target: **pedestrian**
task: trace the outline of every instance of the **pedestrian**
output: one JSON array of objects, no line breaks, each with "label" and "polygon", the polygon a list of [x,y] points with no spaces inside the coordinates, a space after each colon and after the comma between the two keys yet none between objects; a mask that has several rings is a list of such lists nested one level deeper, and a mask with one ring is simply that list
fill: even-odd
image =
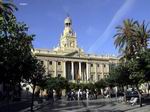
[{"label": "pedestrian", "polygon": [[53,100],[55,103],[56,99],[56,92],[53,88]]},{"label": "pedestrian", "polygon": [[78,93],[78,100],[80,100],[80,94],[81,90],[79,88]]},{"label": "pedestrian", "polygon": [[86,98],[88,101],[89,97],[89,91],[90,90],[86,89]]},{"label": "pedestrian", "polygon": [[74,100],[74,93],[72,89],[71,92],[71,100]]}]

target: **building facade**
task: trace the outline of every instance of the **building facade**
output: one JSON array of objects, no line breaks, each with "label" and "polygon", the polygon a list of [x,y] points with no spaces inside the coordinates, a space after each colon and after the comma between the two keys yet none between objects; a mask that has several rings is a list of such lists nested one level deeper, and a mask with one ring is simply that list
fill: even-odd
[{"label": "building facade", "polygon": [[73,31],[72,26],[72,21],[70,17],[66,17],[64,21],[64,29],[60,37],[60,41],[58,47],[55,48],[51,50],[45,49],[35,49],[33,52],[36,57],[41,60],[42,60],[45,67],[46,72],[45,75],[47,75],[49,77],[60,77],[60,76],[64,77],[68,80],[74,82],[75,82],[79,81],[84,83],[89,82],[95,82],[99,80],[108,76],[109,75],[110,65],[117,64],[119,59],[113,56],[105,56],[103,55],[99,56],[90,54],[86,54],[83,49],[82,49],[78,47],[76,33]]}]

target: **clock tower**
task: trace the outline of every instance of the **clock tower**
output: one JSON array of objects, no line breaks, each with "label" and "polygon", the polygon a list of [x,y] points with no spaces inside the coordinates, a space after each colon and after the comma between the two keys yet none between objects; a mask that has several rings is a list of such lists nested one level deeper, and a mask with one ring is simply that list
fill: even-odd
[{"label": "clock tower", "polygon": [[67,16],[64,21],[64,29],[60,37],[60,41],[58,46],[52,50],[54,51],[54,52],[61,55],[67,55],[71,53],[71,54],[73,53],[77,53],[81,54],[81,53],[83,54],[84,53],[83,49],[79,48],[77,44],[77,40],[76,33],[73,31],[72,26],[72,19],[68,16]]},{"label": "clock tower", "polygon": [[76,33],[73,31],[72,26],[72,21],[70,17],[68,16],[67,16],[64,21],[64,30],[62,34],[61,33],[60,44],[60,48],[65,50],[66,49],[76,49],[77,48]]}]

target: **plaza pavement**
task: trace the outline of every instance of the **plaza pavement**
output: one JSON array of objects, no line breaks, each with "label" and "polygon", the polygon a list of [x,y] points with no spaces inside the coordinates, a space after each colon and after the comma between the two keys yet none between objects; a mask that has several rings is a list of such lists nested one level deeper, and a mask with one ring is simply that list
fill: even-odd
[{"label": "plaza pavement", "polygon": [[[68,101],[64,99],[54,102],[55,103],[49,102],[45,102],[45,104],[40,104],[42,105],[35,106],[35,112],[150,112],[150,105],[147,105],[143,104],[143,107],[139,107],[139,105],[136,105],[132,106],[128,104],[121,103],[116,101],[115,97],[114,99],[105,99],[89,100],[72,101]],[[21,111],[19,112],[30,112],[30,109],[28,108]]]}]

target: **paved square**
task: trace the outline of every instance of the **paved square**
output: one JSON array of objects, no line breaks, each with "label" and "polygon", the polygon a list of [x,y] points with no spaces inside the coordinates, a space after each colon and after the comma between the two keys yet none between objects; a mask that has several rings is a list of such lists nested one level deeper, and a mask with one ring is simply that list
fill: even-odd
[{"label": "paved square", "polygon": [[[130,106],[132,105],[116,102],[116,100],[114,99],[99,99],[95,100],[86,100],[76,101],[72,101],[60,100],[53,103],[54,104],[50,103],[50,102],[44,105],[40,105],[42,106],[35,111],[36,112],[150,112],[150,106],[148,105],[143,104],[143,107],[141,107],[138,105]],[[27,111],[20,111],[23,112],[29,112]]]}]

